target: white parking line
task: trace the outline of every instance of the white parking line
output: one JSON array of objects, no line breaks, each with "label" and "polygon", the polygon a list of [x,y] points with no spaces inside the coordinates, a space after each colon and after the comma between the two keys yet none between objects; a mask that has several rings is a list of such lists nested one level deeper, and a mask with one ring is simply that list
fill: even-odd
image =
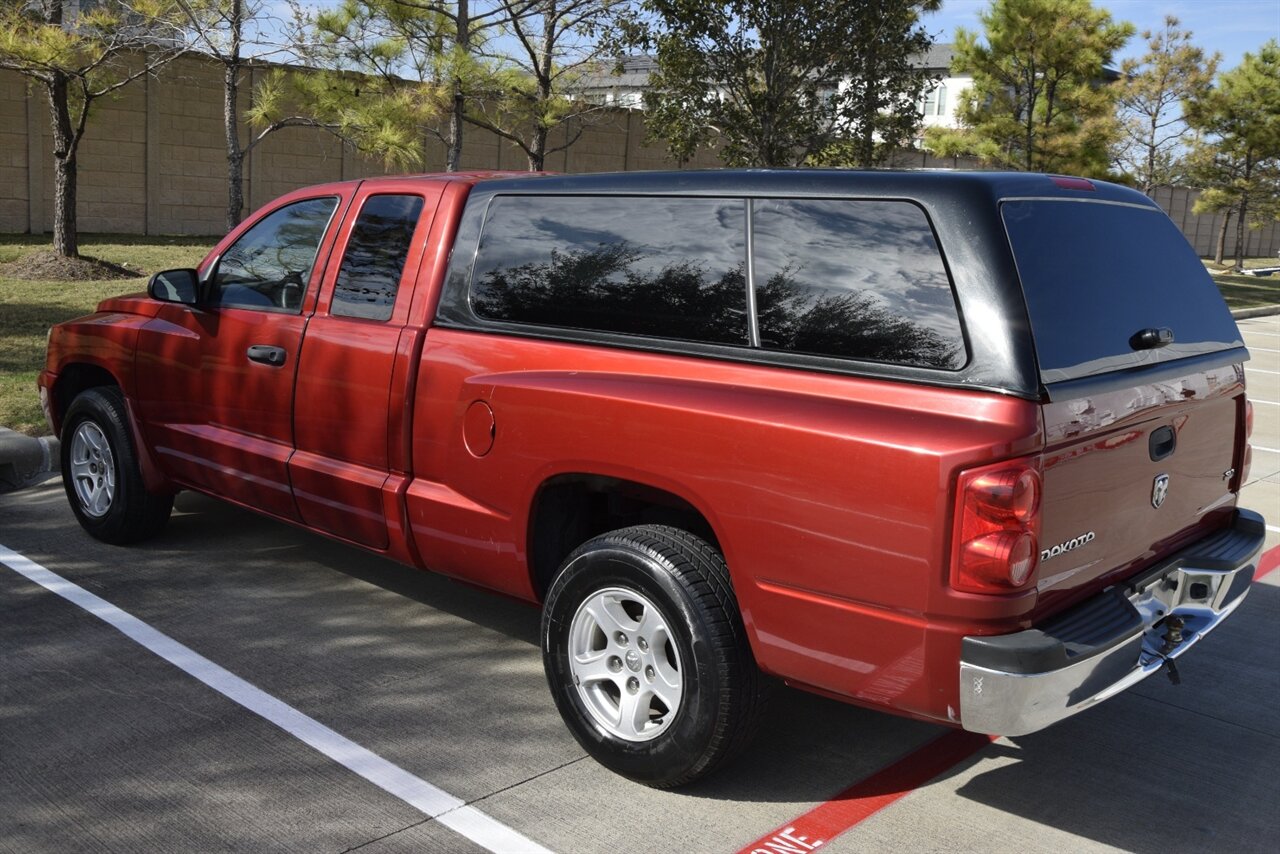
[{"label": "white parking line", "polygon": [[491,852],[528,852],[550,854],[548,850],[454,796],[412,774],[300,712],[94,594],[0,544],[0,563],[92,614],[153,653],[409,805]]},{"label": "white parking line", "polygon": [[1246,372],[1260,373],[1267,374],[1274,374],[1272,375],[1280,374],[1280,371],[1271,371],[1253,367],[1248,365],[1246,368]]},{"label": "white parking line", "polygon": [[1254,451],[1259,451],[1263,452],[1276,454],[1280,454],[1280,449],[1274,449],[1266,447],[1258,446],[1254,445],[1252,447]]},{"label": "white parking line", "polygon": [[1280,349],[1273,349],[1257,347],[1247,347],[1250,351],[1274,353],[1280,353]]},{"label": "white parking line", "polygon": [[1268,405],[1275,406],[1280,406],[1280,402],[1269,401],[1257,399],[1252,397],[1248,399],[1253,403],[1258,404]]}]

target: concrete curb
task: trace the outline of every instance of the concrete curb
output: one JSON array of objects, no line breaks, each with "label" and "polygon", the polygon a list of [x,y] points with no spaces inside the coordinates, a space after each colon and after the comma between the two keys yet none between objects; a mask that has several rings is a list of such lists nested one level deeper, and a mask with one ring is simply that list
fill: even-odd
[{"label": "concrete curb", "polygon": [[0,426],[0,494],[11,492],[33,485],[57,475],[59,466],[59,441],[54,437],[33,438]]},{"label": "concrete curb", "polygon": [[1280,314],[1280,304],[1275,305],[1268,305],[1242,309],[1235,309],[1231,311],[1233,318],[1238,320]]}]

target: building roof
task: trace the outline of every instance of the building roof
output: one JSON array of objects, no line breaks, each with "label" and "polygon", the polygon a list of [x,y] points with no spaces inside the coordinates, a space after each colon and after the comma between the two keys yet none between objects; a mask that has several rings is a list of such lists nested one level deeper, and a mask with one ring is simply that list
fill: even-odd
[{"label": "building roof", "polygon": [[953,59],[955,55],[955,43],[935,43],[923,54],[914,56],[912,62],[913,67],[922,68],[929,70],[949,71]]}]

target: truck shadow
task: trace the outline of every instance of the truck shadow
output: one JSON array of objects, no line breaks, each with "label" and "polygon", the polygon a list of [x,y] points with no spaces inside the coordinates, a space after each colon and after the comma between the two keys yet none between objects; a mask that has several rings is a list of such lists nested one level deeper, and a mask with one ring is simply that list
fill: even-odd
[{"label": "truck shadow", "polygon": [[1156,854],[1173,850],[1275,851],[1280,848],[1280,832],[1273,817],[1280,789],[1274,770],[1280,763],[1280,668],[1276,667],[1274,627],[1280,616],[1280,587],[1255,583],[1240,611],[1180,662],[1182,684],[1175,687],[1159,673],[1119,697],[1044,731],[989,747],[977,772],[959,767],[954,773],[964,777],[956,795],[1048,827],[1130,851]]},{"label": "truck shadow", "polygon": [[[1264,807],[1275,798],[1276,785],[1269,769],[1280,762],[1275,698],[1280,696],[1280,671],[1258,651],[1275,648],[1268,627],[1280,619],[1280,588],[1256,583],[1241,610],[1180,665],[1184,684],[1174,688],[1159,673],[1127,693],[1039,734],[998,741],[923,786],[949,801],[968,800],[1081,837],[1135,851],[1151,852],[1205,845],[1274,850],[1280,838]],[[651,793],[658,801],[673,807],[682,799],[770,803],[822,801],[929,743],[948,728],[903,719],[784,688],[776,692],[758,737],[738,759],[713,778],[673,793]],[[184,494],[170,529],[150,548],[227,549],[230,530],[242,555],[261,547],[283,579],[314,564],[501,635],[517,645],[502,644],[534,687],[539,680],[538,608],[286,527],[204,496]],[[538,687],[525,710],[561,756],[576,749],[561,727],[546,690]],[[434,630],[425,641],[433,646],[450,644],[451,633]],[[609,776],[620,788],[634,785]]]}]

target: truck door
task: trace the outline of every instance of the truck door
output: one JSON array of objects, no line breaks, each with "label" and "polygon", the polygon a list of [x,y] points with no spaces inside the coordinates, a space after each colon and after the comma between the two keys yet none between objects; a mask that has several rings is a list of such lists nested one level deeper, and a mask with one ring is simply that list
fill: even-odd
[{"label": "truck door", "polygon": [[376,549],[388,547],[387,506],[394,507],[394,499],[384,499],[384,488],[395,471],[404,471],[408,463],[399,452],[408,379],[416,338],[422,330],[406,329],[413,290],[443,186],[391,180],[364,181],[338,234],[334,260],[325,271],[318,307],[306,330],[296,382],[294,421],[296,450],[287,466],[301,518],[309,525]]},{"label": "truck door", "polygon": [[293,449],[292,404],[301,343],[309,312],[314,308],[320,273],[334,238],[329,229],[354,187],[337,185],[288,196],[261,214],[218,253],[212,268],[204,271],[204,292],[198,306],[166,303],[141,331],[137,347],[137,398],[143,427],[165,470],[176,480],[284,518],[298,519],[285,465]]}]

